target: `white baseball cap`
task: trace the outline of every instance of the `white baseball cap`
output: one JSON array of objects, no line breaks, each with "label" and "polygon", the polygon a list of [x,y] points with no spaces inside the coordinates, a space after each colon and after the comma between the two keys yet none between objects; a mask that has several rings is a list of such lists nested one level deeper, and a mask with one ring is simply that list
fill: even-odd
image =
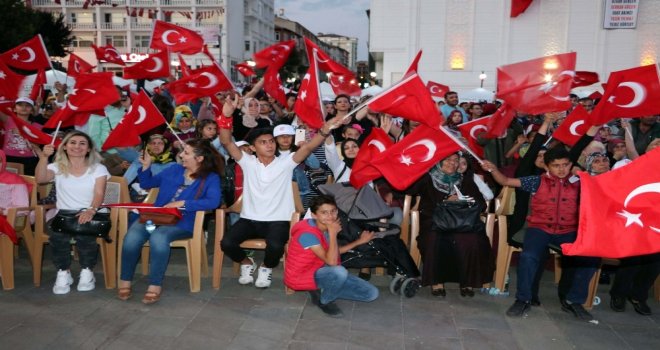
[{"label": "white baseball cap", "polygon": [[287,124],[280,124],[275,127],[273,131],[273,136],[276,137],[283,135],[295,135],[295,131],[293,127],[291,125]]},{"label": "white baseball cap", "polygon": [[250,144],[246,141],[240,140],[242,141],[236,141],[235,143],[236,147],[240,147],[239,148],[246,145],[248,145]]},{"label": "white baseball cap", "polygon": [[15,100],[15,104],[17,104],[23,102],[23,103],[27,103],[34,107],[34,103],[33,100],[27,97],[20,97]]}]

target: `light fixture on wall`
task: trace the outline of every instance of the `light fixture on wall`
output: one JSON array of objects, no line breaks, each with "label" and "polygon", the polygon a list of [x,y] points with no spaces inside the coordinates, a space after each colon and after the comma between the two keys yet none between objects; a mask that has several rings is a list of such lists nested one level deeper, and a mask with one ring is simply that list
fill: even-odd
[{"label": "light fixture on wall", "polygon": [[458,56],[454,56],[451,60],[450,62],[450,66],[452,70],[463,70],[465,66],[465,61],[463,57]]},{"label": "light fixture on wall", "polygon": [[479,75],[480,83],[480,87],[483,88],[484,81],[487,77],[487,76],[484,71],[481,71],[481,74]]}]

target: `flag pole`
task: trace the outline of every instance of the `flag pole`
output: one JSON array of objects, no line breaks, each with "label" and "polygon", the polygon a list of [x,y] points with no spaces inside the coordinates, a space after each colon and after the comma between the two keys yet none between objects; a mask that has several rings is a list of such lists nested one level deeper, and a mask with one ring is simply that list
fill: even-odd
[{"label": "flag pole", "polygon": [[50,145],[54,145],[56,139],[62,123],[62,120],[60,120],[57,125],[56,129],[53,134],[53,137],[51,141]]},{"label": "flag pole", "polygon": [[553,138],[551,135],[542,146],[542,147],[546,147],[550,142]]},{"label": "flag pole", "polygon": [[[50,59],[48,59],[49,65],[57,82],[60,82],[60,80],[58,77]],[[47,55],[48,53],[46,49],[45,44],[41,35],[42,34],[37,34],[39,38],[40,42],[43,50]]]},{"label": "flag pole", "polygon": [[440,131],[446,134],[447,136],[464,149],[473,157],[477,160],[479,164],[483,164],[483,160],[478,156],[465,144],[456,137],[450,132],[447,131],[444,126],[440,126]]}]

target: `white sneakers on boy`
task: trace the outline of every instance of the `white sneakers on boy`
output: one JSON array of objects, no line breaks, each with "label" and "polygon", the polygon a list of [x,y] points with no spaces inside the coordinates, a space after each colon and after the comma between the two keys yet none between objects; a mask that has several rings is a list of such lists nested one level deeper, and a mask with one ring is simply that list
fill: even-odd
[{"label": "white sneakers on boy", "polygon": [[259,271],[257,279],[254,285],[258,288],[266,288],[270,287],[272,278],[272,270],[273,269],[262,266],[260,268],[259,266]]},{"label": "white sneakers on boy", "polygon": [[256,268],[256,263],[255,265],[253,258],[248,258],[251,262],[251,264],[241,264],[241,271],[240,276],[238,280],[239,284],[243,285],[250,284],[254,282],[254,279],[253,274]]},{"label": "white sneakers on boy", "polygon": [[79,277],[79,281],[77,286],[77,290],[80,291],[90,291],[95,289],[95,279],[93,271],[92,272],[90,268],[85,268],[83,269],[82,269]]},{"label": "white sneakers on boy", "polygon": [[66,294],[70,292],[70,286],[74,281],[69,270],[58,270],[56,280],[52,290],[54,294],[59,295]]}]

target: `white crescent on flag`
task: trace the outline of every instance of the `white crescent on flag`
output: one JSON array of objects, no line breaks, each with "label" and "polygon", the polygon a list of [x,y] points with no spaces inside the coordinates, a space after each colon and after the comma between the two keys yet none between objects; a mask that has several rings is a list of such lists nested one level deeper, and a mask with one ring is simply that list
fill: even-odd
[{"label": "white crescent on flag", "polygon": [[141,124],[146,118],[147,113],[146,112],[145,108],[143,106],[139,106],[138,109],[138,116],[139,114],[138,120],[135,121],[134,124],[137,125]]},{"label": "white crescent on flag", "polygon": [[577,128],[581,125],[585,123],[585,121],[583,120],[579,120],[572,123],[569,128],[570,133],[575,136],[581,136],[581,135],[577,133]]},{"label": "white crescent on flag", "polygon": [[169,46],[171,46],[177,44],[168,40],[168,36],[173,33],[177,33],[180,37],[181,35],[178,31],[170,29],[163,32],[161,39],[163,43]]},{"label": "white crescent on flag", "polygon": [[163,64],[162,60],[158,57],[152,57],[152,58],[155,63],[155,67],[151,69],[146,69],[146,71],[151,72],[157,72],[163,68]]},{"label": "white crescent on flag", "polygon": [[425,162],[433,158],[434,155],[436,151],[436,147],[435,143],[428,139],[422,139],[418,141],[413,143],[407,147],[403,150],[404,152],[409,149],[413,148],[413,147],[421,145],[427,148],[427,153],[423,159],[422,158],[421,162]]},{"label": "white crescent on flag", "polygon": [[[634,97],[630,103],[624,105],[620,105],[615,103],[618,107],[625,108],[633,108],[637,106],[643,102],[646,98],[646,88],[642,85],[636,82],[625,81],[618,85],[620,88],[621,86],[630,88],[634,92]],[[613,103],[615,96],[611,96],[607,101]]]},{"label": "white crescent on flag", "polygon": [[26,51],[28,54],[28,58],[24,60],[19,60],[19,61],[27,63],[35,61],[36,55],[33,49],[29,47],[24,47],[19,50],[20,51]]},{"label": "white crescent on flag", "polygon": [[204,86],[201,86],[199,87],[205,89],[215,87],[213,86],[217,85],[218,81],[217,77],[212,74],[208,72],[202,72],[204,73],[199,74],[208,78],[209,82],[208,84]]}]

